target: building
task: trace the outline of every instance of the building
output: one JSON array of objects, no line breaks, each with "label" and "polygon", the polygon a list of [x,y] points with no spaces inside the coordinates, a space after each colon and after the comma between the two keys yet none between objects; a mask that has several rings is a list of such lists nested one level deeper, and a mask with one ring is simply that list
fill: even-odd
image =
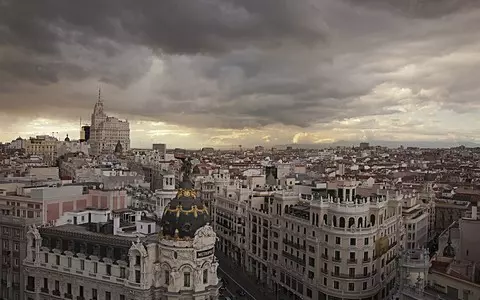
[{"label": "building", "polygon": [[29,138],[25,143],[26,155],[37,155],[43,157],[43,161],[49,165],[54,165],[56,162],[57,155],[58,139],[54,137],[46,135],[41,135]]},{"label": "building", "polygon": [[165,156],[167,148],[167,145],[162,143],[152,144],[152,149],[157,151],[162,157],[166,157]]},{"label": "building", "polygon": [[91,151],[93,155],[98,155],[102,153],[113,153],[118,142],[121,143],[123,151],[128,151],[130,148],[130,130],[128,121],[124,121],[114,117],[107,116],[104,111],[103,101],[99,92],[98,99],[91,117],[90,136]]},{"label": "building", "polygon": [[27,256],[24,262],[25,271],[26,299],[57,299],[62,297],[68,299],[136,300],[157,299],[190,299],[197,300],[218,299],[219,291],[219,281],[217,275],[218,263],[214,255],[216,235],[209,223],[208,211],[189,182],[183,182],[180,191],[165,210],[161,223],[157,223],[139,211],[123,210],[85,210],[71,213],[61,218],[63,226],[39,228],[32,226],[27,235]]},{"label": "building", "polygon": [[393,293],[396,272],[395,261],[401,240],[402,210],[399,194],[372,195],[368,197],[360,197],[356,195],[356,182],[345,180],[327,183],[324,189],[308,189],[312,194],[302,194],[296,185],[294,190],[287,190],[274,187],[269,191],[258,191],[235,187],[226,187],[223,193],[217,194],[214,204],[215,229],[219,237],[219,248],[239,264],[282,297],[293,299],[384,299]]},{"label": "building", "polygon": [[88,125],[83,125],[85,126],[81,126],[80,133],[80,142],[88,142],[90,138],[90,126]]}]

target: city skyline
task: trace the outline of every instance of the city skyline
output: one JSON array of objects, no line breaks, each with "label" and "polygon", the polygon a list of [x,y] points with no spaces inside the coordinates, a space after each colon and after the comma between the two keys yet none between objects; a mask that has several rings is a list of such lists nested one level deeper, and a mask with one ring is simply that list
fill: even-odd
[{"label": "city skyline", "polygon": [[287,1],[230,1],[211,0],[175,5],[173,1],[149,1],[133,5],[127,1],[103,1],[102,5],[64,4],[49,2],[34,4],[7,0],[0,11],[0,27],[5,36],[0,42],[0,93],[2,107],[0,114],[0,141],[54,132],[62,139],[67,135],[78,139],[80,119],[88,120],[96,102],[97,88],[101,85],[106,113],[130,121],[132,147],[147,147],[156,142],[163,142],[174,147],[197,148],[210,146],[307,144],[365,140],[456,143],[480,141],[477,128],[480,107],[475,99],[480,94],[475,75],[479,68],[480,34],[476,29],[480,23],[480,8],[474,1],[390,1],[370,0],[357,4],[346,0],[298,1],[293,5]]}]

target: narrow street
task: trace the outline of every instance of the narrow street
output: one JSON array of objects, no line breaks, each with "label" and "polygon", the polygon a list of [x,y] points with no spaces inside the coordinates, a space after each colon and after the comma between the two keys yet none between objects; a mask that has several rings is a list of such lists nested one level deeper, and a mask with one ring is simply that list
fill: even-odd
[{"label": "narrow street", "polygon": [[[231,261],[222,254],[217,252],[216,255],[219,261],[218,273],[220,277],[225,278],[229,283],[225,286],[227,290],[224,295],[230,298],[230,293],[234,297],[231,299],[240,299],[263,300],[275,300],[275,295],[266,288],[256,282],[255,279],[249,276]],[[236,291],[243,290],[246,295],[241,297]]]}]

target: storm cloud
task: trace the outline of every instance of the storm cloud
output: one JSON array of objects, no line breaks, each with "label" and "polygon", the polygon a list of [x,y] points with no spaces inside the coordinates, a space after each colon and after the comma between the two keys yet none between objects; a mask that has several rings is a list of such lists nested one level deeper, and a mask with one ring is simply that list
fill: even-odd
[{"label": "storm cloud", "polygon": [[94,101],[99,82],[104,87],[108,111],[133,119],[157,121],[194,128],[258,129],[275,124],[305,129],[323,128],[345,119],[403,114],[430,107],[463,113],[479,108],[476,102],[480,92],[474,79],[478,78],[480,63],[480,11],[478,1],[460,0],[396,0],[259,0],[152,0],[140,1],[114,0],[56,1],[0,0],[0,99],[3,111],[15,115],[71,118],[88,113]]}]

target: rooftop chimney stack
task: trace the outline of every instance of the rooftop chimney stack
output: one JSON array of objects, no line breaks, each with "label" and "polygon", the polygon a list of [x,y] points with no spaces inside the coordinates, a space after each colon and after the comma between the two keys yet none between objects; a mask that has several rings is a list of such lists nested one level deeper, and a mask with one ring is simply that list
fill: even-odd
[{"label": "rooftop chimney stack", "polygon": [[117,235],[120,228],[120,215],[118,214],[114,214],[113,221],[113,234],[116,235]]}]

